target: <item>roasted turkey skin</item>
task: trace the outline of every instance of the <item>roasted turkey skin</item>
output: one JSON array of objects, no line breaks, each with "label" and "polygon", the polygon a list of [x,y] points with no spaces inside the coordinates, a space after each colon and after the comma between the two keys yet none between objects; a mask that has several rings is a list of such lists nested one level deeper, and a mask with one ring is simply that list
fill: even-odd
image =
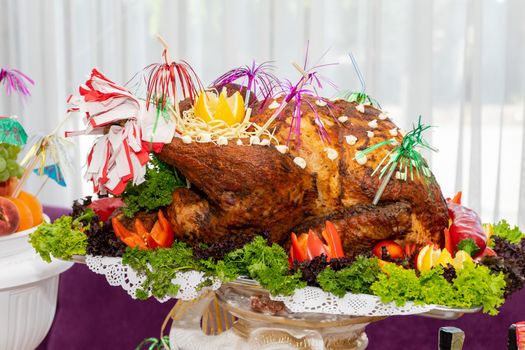
[{"label": "roasted turkey skin", "polygon": [[[248,145],[248,139],[243,139],[243,145],[237,145],[234,139],[222,147],[212,143],[183,143],[178,137],[165,146],[159,156],[161,160],[177,168],[191,183],[191,189],[177,189],[173,195],[174,201],[166,211],[178,238],[188,241],[211,243],[229,235],[251,235],[267,231],[273,241],[283,244],[289,239],[291,232],[301,233],[311,228],[320,233],[326,220],[331,220],[338,228],[347,256],[370,250],[379,240],[392,239],[422,244],[428,241],[441,242],[444,228],[448,225],[447,207],[439,186],[431,173],[428,184],[416,176],[406,181],[393,177],[388,184],[377,206],[371,203],[382,180],[376,175],[372,176],[373,171],[393,145],[384,146],[368,154],[366,163],[360,164],[355,160],[356,152],[392,137],[401,143],[401,133],[395,124],[374,107],[364,106],[364,114],[356,108],[358,104],[339,100],[318,107],[314,98],[305,97],[316,109],[317,115],[303,102],[299,139],[289,132],[293,116],[293,108],[290,104],[270,127],[279,143],[290,147],[286,153],[279,152],[274,146]],[[262,126],[275,111],[268,108],[269,101],[266,106],[254,106],[256,112],[251,121]],[[327,132],[327,139],[320,138],[317,116],[321,120]],[[306,164],[304,169],[293,162],[296,157],[303,158]],[[347,135],[358,139],[354,144],[347,142]]]}]

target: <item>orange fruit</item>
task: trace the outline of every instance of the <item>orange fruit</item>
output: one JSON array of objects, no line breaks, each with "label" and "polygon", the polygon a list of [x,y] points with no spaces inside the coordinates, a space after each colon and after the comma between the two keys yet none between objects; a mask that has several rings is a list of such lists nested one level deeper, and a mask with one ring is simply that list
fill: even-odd
[{"label": "orange fruit", "polygon": [[9,197],[5,197],[8,199],[13,202],[18,210],[20,217],[20,223],[17,232],[19,232],[30,228],[34,226],[33,221],[33,215],[30,208],[29,207],[24,201],[18,198]]},{"label": "orange fruit", "polygon": [[29,208],[32,214],[33,220],[33,225],[35,226],[40,224],[43,220],[43,209],[42,205],[38,199],[36,197],[29,193],[24,191],[21,191],[18,197],[18,199],[22,200]]}]

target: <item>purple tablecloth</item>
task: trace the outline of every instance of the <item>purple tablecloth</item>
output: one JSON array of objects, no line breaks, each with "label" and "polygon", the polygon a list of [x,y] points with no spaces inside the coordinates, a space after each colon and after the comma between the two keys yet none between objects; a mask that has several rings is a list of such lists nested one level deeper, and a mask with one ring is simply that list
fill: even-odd
[{"label": "purple tablecloth", "polygon": [[[61,276],[60,283],[58,308],[53,325],[47,337],[38,350],[79,349],[132,349],[146,337],[158,337],[163,320],[175,302],[173,301],[162,304],[153,300],[143,301],[132,300],[121,287],[110,287],[104,277],[91,273],[84,265],[76,265]],[[444,321],[414,316],[389,318],[369,326],[366,330],[370,340],[369,349],[436,349],[438,328],[444,326],[457,326],[466,332],[466,341],[464,349],[506,349],[507,328],[514,322],[525,320],[525,289],[506,302],[498,316],[494,317],[482,314],[467,315],[455,321]],[[53,218],[61,211],[49,208],[46,212]]]}]

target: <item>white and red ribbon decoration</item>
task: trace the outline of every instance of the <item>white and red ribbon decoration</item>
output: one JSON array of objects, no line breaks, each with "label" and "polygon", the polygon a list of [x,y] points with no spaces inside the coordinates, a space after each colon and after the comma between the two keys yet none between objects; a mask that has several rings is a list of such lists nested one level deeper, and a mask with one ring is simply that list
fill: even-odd
[{"label": "white and red ribbon decoration", "polygon": [[150,151],[160,152],[164,144],[171,142],[175,131],[175,120],[169,115],[161,115],[154,109],[147,110],[145,101],[141,101],[128,90],[109,80],[97,70],[93,69],[89,80],[79,88],[79,96],[72,96],[67,100],[72,106],[68,111],[83,113],[86,119],[86,130],[78,132],[66,132],[66,136],[72,136],[82,134],[101,134],[95,141],[88,155],[85,178],[93,183],[95,191],[101,193],[109,192],[115,195],[121,194],[130,181],[134,184],[139,184],[143,182]]}]

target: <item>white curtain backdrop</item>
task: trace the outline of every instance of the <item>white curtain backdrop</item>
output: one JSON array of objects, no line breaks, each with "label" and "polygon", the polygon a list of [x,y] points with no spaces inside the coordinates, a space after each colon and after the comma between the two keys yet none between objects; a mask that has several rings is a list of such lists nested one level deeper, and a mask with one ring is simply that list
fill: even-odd
[{"label": "white curtain backdrop", "polygon": [[[429,156],[434,171],[445,195],[452,195],[459,190],[463,190],[465,203],[479,211],[485,221],[507,218],[525,228],[524,104],[525,100],[525,1],[515,0],[318,0],[223,0],[150,0],[83,0],[0,0],[0,67],[18,68],[36,80],[32,98],[24,104],[0,90],[0,115],[19,114],[30,133],[50,132],[64,116],[67,95],[76,92],[93,67],[97,67],[111,79],[124,83],[147,64],[160,60],[161,49],[154,35],[159,32],[167,41],[175,58],[189,61],[206,84],[228,69],[253,61],[274,60],[280,76],[297,80],[297,74],[289,62],[303,60],[306,41],[310,42],[310,59],[313,64],[328,50],[322,62],[341,62],[339,66],[323,69],[323,74],[342,89],[359,89],[359,84],[347,54],[353,51],[365,76],[368,93],[379,100],[401,127],[408,129],[421,113],[424,122],[437,126],[428,138],[440,151]],[[41,192],[45,203],[67,207],[73,199],[89,192],[90,186],[81,181],[82,171],[77,171],[76,177],[69,177],[66,191],[51,183]],[[75,168],[83,165],[90,140],[81,139],[75,152]],[[41,179],[34,178],[31,184],[33,191],[39,188]],[[73,129],[79,127],[77,116],[67,127]],[[331,97],[334,89],[326,89],[325,94]]]}]

